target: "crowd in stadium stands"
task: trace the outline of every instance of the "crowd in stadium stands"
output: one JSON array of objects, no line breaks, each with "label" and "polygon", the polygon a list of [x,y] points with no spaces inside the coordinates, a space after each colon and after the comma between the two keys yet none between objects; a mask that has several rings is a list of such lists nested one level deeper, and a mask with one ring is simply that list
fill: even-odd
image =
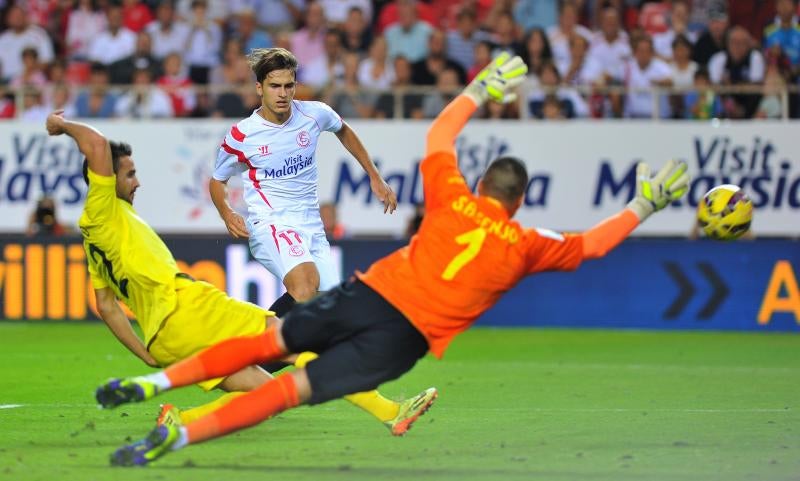
[{"label": "crowd in stadium stands", "polygon": [[[199,0],[157,1],[127,0],[0,0],[0,118],[44,119],[49,110],[64,109],[67,116],[101,118],[244,117],[259,104],[245,56],[252,48],[279,46],[291,50],[300,61],[297,98],[325,100],[345,118],[433,118],[461,87],[502,50],[520,54],[529,65],[529,75],[518,104],[488,106],[480,115],[486,118],[679,118],[684,119],[797,117],[800,106],[797,93],[800,61],[800,28],[795,0],[426,0]],[[653,94],[652,87],[667,89]]]}]

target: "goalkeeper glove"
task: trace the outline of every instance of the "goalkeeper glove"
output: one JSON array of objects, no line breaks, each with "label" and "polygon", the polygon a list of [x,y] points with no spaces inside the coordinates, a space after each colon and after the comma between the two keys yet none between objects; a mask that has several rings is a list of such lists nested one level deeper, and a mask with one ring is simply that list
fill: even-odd
[{"label": "goalkeeper glove", "polygon": [[508,53],[503,53],[497,57],[486,67],[478,73],[473,81],[464,89],[463,93],[473,99],[479,107],[489,99],[501,103],[509,103],[515,101],[516,95],[511,91],[523,81],[528,70],[522,59],[518,56],[511,57]]},{"label": "goalkeeper glove", "polygon": [[627,207],[633,210],[637,215],[641,222],[654,212],[662,209],[672,202],[677,200],[687,192],[690,178],[687,172],[687,163],[671,159],[666,164],[653,178],[650,174],[650,166],[642,162],[637,165],[636,178],[636,196],[628,203]]}]

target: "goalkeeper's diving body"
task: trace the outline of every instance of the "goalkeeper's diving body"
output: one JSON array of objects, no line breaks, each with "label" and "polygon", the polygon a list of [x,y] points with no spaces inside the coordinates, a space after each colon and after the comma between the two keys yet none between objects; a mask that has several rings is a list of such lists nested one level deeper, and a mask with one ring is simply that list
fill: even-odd
[{"label": "goalkeeper's diving body", "polygon": [[288,353],[312,350],[320,355],[303,369],[283,374],[204,417],[181,427],[159,426],[141,441],[120,448],[110,458],[114,465],[142,465],[172,451],[254,425],[301,404],[320,404],[349,392],[372,389],[407,372],[428,351],[440,358],[453,338],[466,329],[522,278],[535,272],[575,270],[585,260],[603,257],[649,216],[685,194],[689,180],[685,163],[670,161],[652,178],[646,164],[638,165],[636,195],[626,208],[583,233],[573,235],[522,227],[512,218],[522,202],[528,179],[523,161],[513,157],[501,157],[490,163],[473,195],[459,171],[453,142],[474,111],[488,100],[508,101],[527,71],[521,59],[500,55],[434,121],[427,136],[426,155],[420,166],[423,179],[426,214],[419,230],[407,246],[377,261],[366,271],[308,303],[297,307],[260,335],[228,340],[155,374],[112,380],[97,389],[96,398],[103,408],[148,399],[159,393],[283,357]]},{"label": "goalkeeper's diving body", "polygon": [[[261,334],[276,320],[274,313],[249,303],[233,299],[209,283],[196,280],[179,270],[172,255],[164,243],[136,212],[132,204],[139,185],[130,145],[124,143],[110,142],[97,130],[88,125],[64,119],[61,110],[48,116],[46,127],[50,135],[65,134],[73,138],[84,155],[84,174],[89,187],[85,205],[79,223],[99,314],[119,341],[150,367],[168,366],[228,338]],[[269,373],[257,366],[244,366],[238,370],[198,383],[205,391],[217,388],[228,392],[208,404],[178,413],[176,409],[162,409],[158,422],[178,425],[200,417],[247,391],[255,389],[273,378]],[[373,415],[387,427],[393,435],[403,435],[436,397],[436,390],[431,388],[400,403],[385,398],[375,391],[347,394],[346,399]],[[139,339],[117,300],[124,302],[134,314],[145,339]],[[296,358],[295,365],[302,365],[316,356],[307,351]]]}]

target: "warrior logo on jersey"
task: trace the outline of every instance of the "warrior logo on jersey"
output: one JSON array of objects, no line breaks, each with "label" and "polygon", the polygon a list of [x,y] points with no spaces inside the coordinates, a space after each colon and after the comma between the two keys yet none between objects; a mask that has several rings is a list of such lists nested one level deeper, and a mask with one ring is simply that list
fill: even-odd
[{"label": "warrior logo on jersey", "polygon": [[259,150],[260,155],[264,156],[272,154],[269,151],[269,145],[263,145],[258,147],[258,152]]},{"label": "warrior logo on jersey", "polygon": [[297,139],[297,144],[302,148],[308,147],[310,145],[311,141],[309,133],[306,131],[301,131],[297,136],[296,141]]}]

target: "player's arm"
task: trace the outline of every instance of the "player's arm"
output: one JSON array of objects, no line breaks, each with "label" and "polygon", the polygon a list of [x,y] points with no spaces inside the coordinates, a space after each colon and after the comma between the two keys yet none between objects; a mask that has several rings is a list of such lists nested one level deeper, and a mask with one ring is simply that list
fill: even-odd
[{"label": "player's arm", "polygon": [[360,139],[355,132],[346,122],[342,122],[342,127],[335,134],[344,147],[351,153],[368,175],[370,180],[370,185],[373,193],[384,205],[384,212],[393,213],[397,206],[397,200],[396,195],[388,184],[383,179]]},{"label": "player's arm", "polygon": [[227,180],[224,181],[213,178],[209,182],[209,190],[210,196],[220,216],[223,220],[231,236],[235,238],[248,238],[249,234],[245,225],[244,220],[231,206],[228,201],[226,184]]},{"label": "player's arm", "polygon": [[660,210],[681,197],[688,191],[689,178],[686,162],[671,160],[651,179],[649,166],[643,162],[637,166],[636,181],[636,194],[623,211],[608,218],[581,234],[583,241],[583,259],[601,258],[618,245],[642,222],[655,212]]},{"label": "player's arm", "polygon": [[150,355],[141,339],[136,334],[133,329],[129,320],[119,305],[113,292],[108,286],[100,289],[95,289],[96,303],[99,315],[115,336],[121,343],[135,355],[148,365],[152,367],[159,367],[157,361]]},{"label": "player's arm", "polygon": [[86,157],[89,169],[100,176],[110,177],[114,175],[111,158],[110,146],[105,136],[93,127],[83,123],[70,121],[63,118],[64,110],[57,110],[50,114],[46,121],[46,128],[49,134],[55,136],[65,134],[73,138],[82,154]]}]

